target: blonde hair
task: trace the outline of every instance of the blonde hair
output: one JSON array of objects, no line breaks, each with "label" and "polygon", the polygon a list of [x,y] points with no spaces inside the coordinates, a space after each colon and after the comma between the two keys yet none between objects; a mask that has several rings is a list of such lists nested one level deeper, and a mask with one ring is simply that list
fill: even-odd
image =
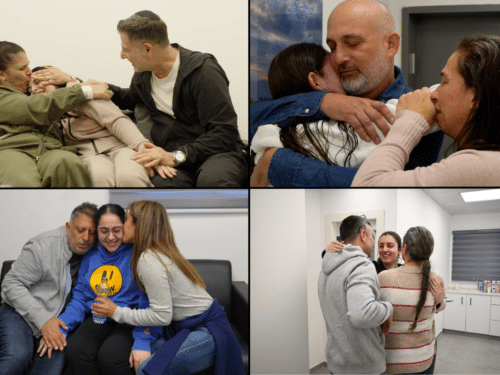
[{"label": "blonde hair", "polygon": [[141,256],[146,250],[150,250],[164,266],[171,278],[170,272],[165,264],[161,259],[160,254],[167,256],[193,283],[199,285],[204,289],[206,289],[205,285],[201,277],[192,264],[182,256],[175,242],[173,231],[170,225],[166,209],[158,202],[144,200],[131,203],[128,207],[127,210],[136,226],[134,245],[134,249],[132,257],[132,269],[135,280],[141,289],[144,290],[144,286],[138,276],[137,271],[138,262]]}]

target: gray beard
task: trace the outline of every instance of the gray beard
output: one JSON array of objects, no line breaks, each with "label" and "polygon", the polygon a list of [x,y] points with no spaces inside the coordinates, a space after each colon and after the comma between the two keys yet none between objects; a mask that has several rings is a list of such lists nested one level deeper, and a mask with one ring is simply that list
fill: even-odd
[{"label": "gray beard", "polygon": [[363,94],[367,92],[377,85],[371,84],[364,75],[360,74],[359,78],[353,79],[347,79],[341,78],[341,83],[345,90],[348,94],[358,96]]}]

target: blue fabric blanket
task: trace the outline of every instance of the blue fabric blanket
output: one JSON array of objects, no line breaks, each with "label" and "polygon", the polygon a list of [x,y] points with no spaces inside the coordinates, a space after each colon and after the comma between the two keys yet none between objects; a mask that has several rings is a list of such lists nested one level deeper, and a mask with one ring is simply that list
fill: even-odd
[{"label": "blue fabric blanket", "polygon": [[191,331],[201,325],[207,327],[214,339],[216,348],[215,365],[215,375],[222,375],[230,374],[237,375],[244,375],[244,369],[241,352],[238,344],[225,313],[224,309],[215,299],[210,308],[204,313],[196,316],[190,317],[178,322],[172,322],[170,326],[165,331],[167,341],[158,349],[153,357],[143,370],[147,375],[162,375]]}]

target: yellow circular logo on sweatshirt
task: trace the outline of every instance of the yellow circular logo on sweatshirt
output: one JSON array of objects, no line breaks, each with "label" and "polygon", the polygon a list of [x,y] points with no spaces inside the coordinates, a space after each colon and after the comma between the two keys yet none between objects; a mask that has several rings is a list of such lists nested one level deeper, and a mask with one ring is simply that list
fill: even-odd
[{"label": "yellow circular logo on sweatshirt", "polygon": [[101,294],[98,291],[100,285],[104,278],[108,278],[108,285],[110,289],[109,296],[112,296],[119,292],[122,286],[123,280],[122,275],[118,267],[111,265],[105,265],[96,269],[92,274],[90,278],[90,285],[95,294],[97,295]]}]

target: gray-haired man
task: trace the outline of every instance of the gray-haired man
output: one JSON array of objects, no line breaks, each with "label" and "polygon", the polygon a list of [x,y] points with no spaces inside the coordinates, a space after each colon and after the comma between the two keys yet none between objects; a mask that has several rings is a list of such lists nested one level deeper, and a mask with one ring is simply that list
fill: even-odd
[{"label": "gray-haired man", "polygon": [[[66,339],[59,328],[65,324],[57,318],[71,298],[71,289],[76,283],[82,258],[95,243],[96,229],[94,218],[98,206],[90,203],[84,203],[74,209],[69,222],[65,225],[34,237],[25,244],[18,259],[14,262],[11,269],[4,278],[1,295],[3,303],[0,307],[0,375],[24,374],[29,370],[31,374],[50,374],[56,367],[62,371],[64,363],[64,354],[62,350],[66,344]],[[33,354],[43,338],[49,344],[49,355],[41,358]],[[52,349],[56,350],[53,354]]]}]

